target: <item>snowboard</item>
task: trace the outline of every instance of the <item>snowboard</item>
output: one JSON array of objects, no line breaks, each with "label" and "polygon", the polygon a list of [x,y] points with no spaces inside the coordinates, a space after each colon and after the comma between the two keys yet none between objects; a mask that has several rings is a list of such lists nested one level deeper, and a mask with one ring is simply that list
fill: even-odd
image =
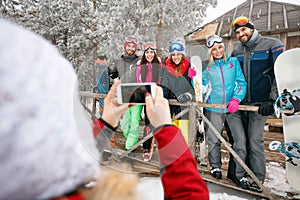
[{"label": "snowboard", "polygon": [[[97,63],[96,64],[96,70],[95,77],[97,85],[98,93],[101,94],[107,94],[109,90],[109,84],[108,69],[106,63],[101,64]],[[99,98],[99,106],[100,112],[102,115],[103,111],[104,103],[104,98]]]},{"label": "snowboard", "polygon": [[[200,57],[198,56],[192,56],[191,59],[191,68],[192,68],[196,71],[196,75],[193,78],[193,82],[196,100],[197,104],[199,102],[203,102],[202,85],[202,61]],[[196,137],[196,148],[195,155],[196,159],[199,163],[203,162],[206,155],[205,150],[206,149],[205,138],[204,124],[203,120],[199,117],[197,121],[198,125],[198,129]],[[203,108],[201,107],[200,109],[202,113],[203,112]]]},{"label": "snowboard", "polygon": [[[292,91],[296,90],[300,88],[300,77],[299,79],[300,69],[299,61],[300,53],[300,48],[295,48],[286,51],[279,55],[275,63],[274,68],[278,91],[280,97],[284,91]],[[300,130],[299,132],[300,124],[300,115],[293,115],[281,114],[283,123],[284,144],[300,144]],[[286,162],[286,174],[287,180],[290,186],[299,191],[300,191],[300,159],[294,157],[293,162]],[[285,155],[289,158],[287,154]]]}]

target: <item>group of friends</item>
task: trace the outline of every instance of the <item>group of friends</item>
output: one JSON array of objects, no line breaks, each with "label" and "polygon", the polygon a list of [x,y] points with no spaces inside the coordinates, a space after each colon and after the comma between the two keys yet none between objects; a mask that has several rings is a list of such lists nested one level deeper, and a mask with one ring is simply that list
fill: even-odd
[{"label": "group of friends", "polygon": [[[123,193],[118,193],[114,184],[125,185],[128,179],[122,180],[119,175],[116,182],[109,178],[105,184],[101,184],[105,177],[97,159],[111,140],[119,124],[126,139],[125,149],[129,149],[137,142],[140,131],[139,126],[142,106],[129,104],[117,104],[116,87],[122,82],[157,82],[156,93],[154,98],[147,94],[144,109],[146,117],[145,135],[151,130],[157,143],[158,153],[161,170],[161,177],[165,199],[209,199],[209,191],[198,171],[196,162],[188,146],[185,138],[188,133],[187,116],[183,116],[175,123],[170,119],[181,111],[180,106],[169,105],[168,99],[176,99],[180,102],[195,99],[192,80],[196,73],[186,55],[184,41],[178,39],[170,44],[169,49],[170,56],[163,61],[156,55],[156,45],[152,42],[147,42],[142,46],[143,54],[141,60],[135,53],[137,49],[137,40],[133,37],[127,38],[124,45],[125,53],[108,72],[112,78],[119,77],[121,81],[115,81],[103,102],[103,110],[100,118],[95,121],[92,134],[91,126],[84,124],[84,114],[80,109],[79,97],[76,91],[77,83],[76,75],[70,63],[58,53],[56,49],[42,38],[1,18],[0,26],[3,33],[0,37],[1,81],[0,93],[1,107],[0,112],[3,119],[0,124],[1,142],[0,160],[1,164],[0,181],[2,186],[0,199],[61,199],[97,199],[126,199]],[[227,104],[227,109],[205,108],[205,114],[221,135],[224,124],[232,139],[233,149],[250,168],[260,181],[264,182],[266,171],[264,152],[263,129],[268,115],[273,115],[273,104],[277,94],[274,72],[274,61],[285,48],[279,39],[261,36],[247,17],[239,17],[232,22],[232,29],[240,43],[234,49],[231,56],[225,54],[225,45],[223,39],[217,35],[208,39],[206,44],[210,56],[208,65],[203,72],[203,85],[210,87],[210,92],[207,96],[207,103]],[[222,179],[220,141],[208,127],[208,156],[212,176],[218,179]],[[227,177],[244,189],[261,190],[255,182],[251,182],[238,162],[233,157],[230,161]],[[260,106],[258,112],[237,110],[240,104]],[[128,199],[138,199],[132,189],[126,188]],[[151,159],[151,155],[147,154],[148,147],[144,147],[145,151],[143,156],[146,161]],[[91,180],[98,180],[92,190],[86,183]],[[22,86],[21,96],[17,89]],[[22,60],[15,56],[23,54]],[[126,190],[121,186],[119,191]]]},{"label": "group of friends", "polygon": [[[215,35],[207,40],[206,45],[208,49],[209,61],[202,74],[203,92],[207,91],[205,102],[215,104],[226,104],[228,108],[205,108],[205,115],[214,126],[218,132],[222,133],[223,127],[225,126],[234,150],[253,172],[262,183],[264,181],[266,172],[263,135],[265,122],[268,116],[274,113],[273,104],[277,96],[277,91],[274,73],[274,63],[276,59],[284,50],[284,46],[279,39],[261,36],[247,17],[242,16],[235,19],[232,23],[232,29],[240,43],[234,49],[230,56],[225,54],[225,45],[222,37]],[[113,78],[119,77],[124,82],[155,82],[163,88],[164,99],[175,99],[179,102],[196,99],[193,87],[193,79],[196,74],[185,51],[185,45],[183,40],[178,38],[169,45],[169,56],[163,61],[157,56],[155,43],[147,42],[142,46],[143,54],[141,60],[135,53],[138,47],[136,38],[128,37],[124,45],[125,52],[117,62],[116,66],[111,72]],[[142,105],[136,105],[129,108],[121,120],[120,125],[126,139],[125,149],[129,149],[138,142],[140,131],[139,127]],[[222,179],[221,143],[211,128],[207,128],[208,156],[212,176],[218,179]],[[262,191],[256,183],[248,179],[243,167],[231,156],[227,177],[244,189],[249,189],[257,191]],[[181,129],[187,143],[188,141],[188,113],[172,123]],[[258,112],[237,110],[240,104],[260,106]],[[145,151],[143,157],[145,161],[150,161],[151,155],[149,141],[144,144]],[[181,111],[181,106],[170,105],[170,112],[172,118]],[[145,125],[144,136],[148,134],[151,126],[146,114]]]}]

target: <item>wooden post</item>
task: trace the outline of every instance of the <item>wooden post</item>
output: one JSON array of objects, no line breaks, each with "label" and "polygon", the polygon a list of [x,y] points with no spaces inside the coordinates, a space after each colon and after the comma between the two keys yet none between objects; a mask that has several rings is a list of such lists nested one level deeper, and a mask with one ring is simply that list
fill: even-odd
[{"label": "wooden post", "polygon": [[191,151],[195,158],[195,150],[196,140],[195,142],[197,130],[197,121],[196,123],[197,117],[197,105],[193,103],[191,103],[189,109],[189,134],[188,139],[189,143],[188,145]]}]

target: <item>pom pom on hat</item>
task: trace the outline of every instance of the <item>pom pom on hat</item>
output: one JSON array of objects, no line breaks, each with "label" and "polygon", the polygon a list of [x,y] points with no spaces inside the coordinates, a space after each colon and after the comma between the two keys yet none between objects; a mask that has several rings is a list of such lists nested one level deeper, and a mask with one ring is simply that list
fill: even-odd
[{"label": "pom pom on hat", "polygon": [[247,27],[251,29],[254,29],[254,25],[253,24],[247,17],[242,16],[240,17],[239,17],[232,21],[231,27],[234,32],[239,28],[242,27]]}]

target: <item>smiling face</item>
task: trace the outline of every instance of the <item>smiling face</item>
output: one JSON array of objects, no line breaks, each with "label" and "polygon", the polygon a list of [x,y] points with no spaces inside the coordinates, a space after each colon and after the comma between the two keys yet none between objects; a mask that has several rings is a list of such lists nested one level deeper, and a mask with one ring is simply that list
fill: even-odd
[{"label": "smiling face", "polygon": [[136,49],[136,48],[134,43],[128,43],[125,48],[125,51],[128,56],[131,56],[135,53]]},{"label": "smiling face", "polygon": [[217,44],[217,43],[212,47],[211,54],[212,55],[214,59],[218,60],[223,58],[224,54],[224,46],[221,44]]},{"label": "smiling face", "polygon": [[145,51],[145,57],[147,61],[147,62],[152,63],[153,60],[155,55],[155,51],[150,48],[147,48],[149,49]]},{"label": "smiling face", "polygon": [[248,41],[249,41],[252,36],[253,32],[253,29],[251,29],[247,27],[241,27],[237,29],[236,30],[235,32],[237,39],[243,43],[247,42]]},{"label": "smiling face", "polygon": [[174,63],[177,65],[180,63],[183,57],[184,56],[180,53],[175,52],[175,53],[172,54],[171,57]]}]

